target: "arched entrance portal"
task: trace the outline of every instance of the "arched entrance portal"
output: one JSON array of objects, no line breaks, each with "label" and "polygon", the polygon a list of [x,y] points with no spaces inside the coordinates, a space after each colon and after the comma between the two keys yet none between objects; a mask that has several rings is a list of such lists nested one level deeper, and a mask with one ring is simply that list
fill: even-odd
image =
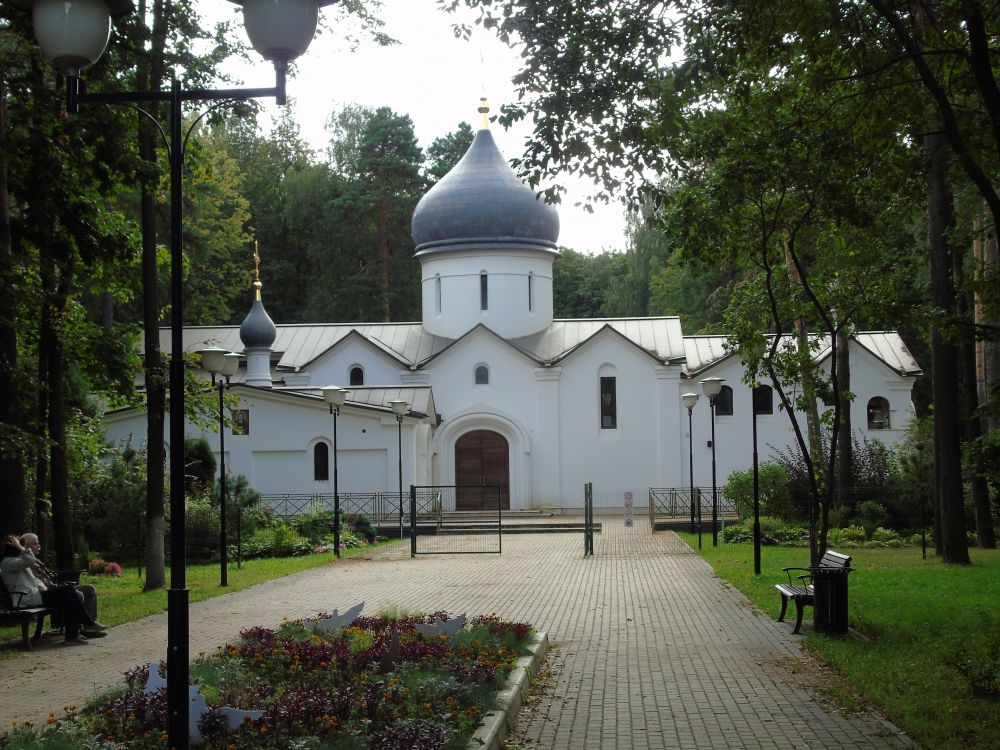
[{"label": "arched entrance portal", "polygon": [[495,501],[494,491],[485,492],[478,487],[501,487],[501,508],[510,509],[509,478],[509,448],[507,440],[499,433],[489,430],[473,430],[461,436],[455,444],[455,484],[459,486],[456,492],[456,510],[478,510],[484,508],[484,502],[490,505]]}]

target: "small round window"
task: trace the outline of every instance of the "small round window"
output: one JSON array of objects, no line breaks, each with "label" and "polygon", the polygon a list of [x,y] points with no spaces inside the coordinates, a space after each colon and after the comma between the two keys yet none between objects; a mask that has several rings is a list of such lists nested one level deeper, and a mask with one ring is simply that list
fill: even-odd
[{"label": "small round window", "polygon": [[481,365],[476,367],[475,372],[475,385],[485,385],[489,384],[489,368],[483,365]]}]

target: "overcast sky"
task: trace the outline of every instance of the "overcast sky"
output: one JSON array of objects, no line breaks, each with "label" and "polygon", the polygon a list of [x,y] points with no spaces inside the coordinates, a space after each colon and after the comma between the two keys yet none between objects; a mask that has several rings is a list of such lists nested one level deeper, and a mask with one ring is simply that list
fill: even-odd
[{"label": "overcast sky", "polygon": [[[489,33],[477,28],[470,42],[456,39],[451,28],[457,17],[439,11],[434,0],[384,0],[381,16],[386,22],[385,31],[401,43],[388,48],[365,42],[353,53],[331,33],[320,34],[298,63],[298,76],[287,85],[304,138],[318,151],[325,147],[327,139],[324,127],[331,112],[353,102],[372,107],[385,106],[411,116],[420,145],[426,148],[434,138],[452,131],[464,120],[476,128],[478,99],[485,92],[494,115],[503,103],[515,100],[511,79],[519,69],[519,56]],[[558,208],[561,222],[560,244],[582,252],[598,252],[604,249],[624,249],[624,219],[620,207],[596,205],[593,216],[574,206],[592,189],[588,183],[569,178],[564,183],[568,191]],[[492,130],[498,145],[508,159],[520,155],[529,128],[507,131],[494,123]],[[273,86],[272,66],[262,60],[257,64],[239,68],[239,75],[248,86]],[[202,0],[199,7],[207,22],[227,17],[234,5],[217,0]],[[277,111],[275,105],[266,105],[267,112]]]}]

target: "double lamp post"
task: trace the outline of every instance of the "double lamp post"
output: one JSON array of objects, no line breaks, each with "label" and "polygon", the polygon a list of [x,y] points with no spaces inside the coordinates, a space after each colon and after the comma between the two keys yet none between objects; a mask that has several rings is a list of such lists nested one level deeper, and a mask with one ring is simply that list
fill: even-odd
[{"label": "double lamp post", "polygon": [[32,14],[35,35],[42,52],[66,76],[67,112],[76,113],[81,104],[116,104],[165,103],[169,105],[168,147],[170,168],[171,351],[169,384],[170,430],[171,587],[168,593],[168,645],[167,662],[168,744],[176,749],[189,747],[189,669],[188,592],[185,579],[184,444],[183,272],[182,223],[182,170],[184,153],[183,108],[184,102],[234,102],[273,97],[279,105],[286,103],[285,87],[288,64],[306,50],[314,37],[320,8],[337,0],[230,0],[242,6],[245,27],[253,47],[274,65],[276,82],[273,88],[215,89],[184,90],[175,74],[170,90],[99,92],[86,92],[80,85],[80,71],[100,59],[110,37],[111,19],[124,17],[135,11],[131,0],[11,0],[12,4]]}]

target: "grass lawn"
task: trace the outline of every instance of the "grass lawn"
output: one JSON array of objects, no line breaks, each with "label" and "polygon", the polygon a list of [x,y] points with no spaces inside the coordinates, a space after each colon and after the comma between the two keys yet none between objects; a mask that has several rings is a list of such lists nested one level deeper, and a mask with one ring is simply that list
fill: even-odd
[{"label": "grass lawn", "polygon": [[[1000,553],[974,554],[971,567],[947,566],[930,557],[925,562],[912,550],[840,550],[853,556],[849,587],[849,617],[851,626],[870,638],[870,642],[812,634],[805,637],[805,645],[819,654],[855,687],[857,694],[833,696],[849,707],[860,698],[877,703],[888,717],[927,749],[1000,748]],[[777,618],[781,602],[773,584],[787,580],[781,568],[808,565],[808,549],[769,547],[762,548],[762,576],[754,577],[752,545],[726,545],[713,549],[709,541],[701,553],[720,576],[734,585],[767,614]],[[684,541],[696,549],[696,535],[680,534]],[[794,626],[794,605],[789,612]]]},{"label": "grass lawn", "polygon": [[[230,561],[227,587],[220,587],[220,563],[188,565],[186,571],[186,582],[191,603],[241,590],[263,582],[308,569],[330,564],[337,560],[332,552],[295,557],[246,560],[240,570]],[[135,567],[124,569],[121,577],[96,576],[84,575],[80,582],[94,585],[98,592],[98,612],[101,623],[115,626],[167,610],[167,589],[142,592],[143,579],[138,578]],[[15,646],[20,646],[20,630],[17,626],[0,628],[0,644],[17,638]],[[22,652],[17,647],[0,649],[0,659],[12,658]],[[370,552],[371,546],[342,550],[343,557]],[[170,578],[168,564],[167,585]]]}]

